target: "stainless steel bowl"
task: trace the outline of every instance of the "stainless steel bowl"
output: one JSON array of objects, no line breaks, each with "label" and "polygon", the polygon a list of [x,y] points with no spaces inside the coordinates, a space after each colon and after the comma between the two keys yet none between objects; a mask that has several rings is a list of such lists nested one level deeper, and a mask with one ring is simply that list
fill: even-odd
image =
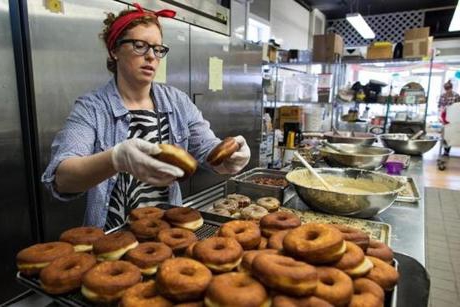
[{"label": "stainless steel bowl", "polygon": [[384,146],[393,149],[397,153],[411,155],[421,155],[433,148],[436,144],[439,138],[432,136],[425,136],[420,139],[410,140],[410,136],[406,134],[381,134],[380,138]]},{"label": "stainless steel bowl", "polygon": [[366,146],[354,144],[334,144],[334,146],[348,153],[341,153],[327,147],[321,147],[320,150],[321,155],[329,166],[340,167],[347,167],[374,170],[380,168],[386,161],[389,156],[395,152],[392,150],[387,148],[372,146]]},{"label": "stainless steel bowl", "polygon": [[400,181],[396,178],[382,173],[371,171],[355,169],[322,168],[314,169],[320,174],[330,174],[334,176],[350,178],[363,178],[367,180],[371,183],[380,183],[389,189],[385,192],[374,193],[370,192],[361,194],[345,193],[310,187],[301,182],[304,176],[312,176],[307,168],[290,171],[286,176],[287,181],[293,185],[300,198],[311,208],[332,214],[364,218],[369,218],[378,214],[389,208],[393,203],[401,190],[404,189],[404,183]]},{"label": "stainless steel bowl", "polygon": [[366,145],[371,146],[377,139],[375,135],[371,133],[357,132],[339,131],[339,134],[335,134],[333,131],[324,133],[324,138],[330,143],[338,143],[357,144]]}]

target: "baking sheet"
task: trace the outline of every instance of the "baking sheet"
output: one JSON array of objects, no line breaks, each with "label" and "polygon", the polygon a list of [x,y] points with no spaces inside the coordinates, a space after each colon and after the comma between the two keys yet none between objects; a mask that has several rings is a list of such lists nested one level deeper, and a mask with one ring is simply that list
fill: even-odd
[{"label": "baking sheet", "polygon": [[398,195],[396,199],[396,201],[401,202],[407,202],[414,203],[420,200],[421,196],[417,185],[412,177],[398,176],[400,178],[406,182],[405,187],[405,189],[401,191]]},{"label": "baking sheet", "polygon": [[284,207],[280,207],[280,211],[285,211],[293,213],[300,218],[302,223],[306,223],[310,222],[330,224],[341,224],[358,229],[366,233],[373,239],[381,241],[390,246],[391,236],[391,225],[381,222],[356,218],[352,218],[334,215],[325,214],[314,211],[301,211],[294,209]]}]

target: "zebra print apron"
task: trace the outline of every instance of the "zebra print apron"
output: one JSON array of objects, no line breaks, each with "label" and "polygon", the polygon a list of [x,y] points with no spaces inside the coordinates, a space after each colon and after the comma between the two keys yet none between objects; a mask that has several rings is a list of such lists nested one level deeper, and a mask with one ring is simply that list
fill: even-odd
[{"label": "zebra print apron", "polygon": [[[126,220],[131,210],[140,207],[154,206],[160,203],[168,203],[168,187],[153,187],[138,180],[128,173],[119,173],[117,180],[110,199],[107,220],[104,228],[108,230],[123,224]],[[169,139],[169,126],[166,114],[159,114],[154,111],[146,110],[130,110],[131,118],[127,139],[136,138],[140,138],[153,143],[168,143]]]}]

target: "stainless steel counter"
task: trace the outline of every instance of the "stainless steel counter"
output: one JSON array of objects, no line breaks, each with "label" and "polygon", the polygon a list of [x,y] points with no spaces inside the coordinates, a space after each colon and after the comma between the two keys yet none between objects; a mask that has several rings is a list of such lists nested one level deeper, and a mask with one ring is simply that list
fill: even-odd
[{"label": "stainless steel counter", "polygon": [[[412,157],[410,165],[407,170],[404,170],[401,175],[412,177],[417,185],[420,192],[421,197],[419,201],[414,203],[396,202],[388,209],[381,214],[372,219],[387,223],[392,226],[391,241],[391,247],[397,252],[405,254],[414,258],[425,267],[425,219],[423,173],[423,161],[421,157]],[[308,210],[308,208],[299,198],[296,193],[285,206],[300,210]]]}]

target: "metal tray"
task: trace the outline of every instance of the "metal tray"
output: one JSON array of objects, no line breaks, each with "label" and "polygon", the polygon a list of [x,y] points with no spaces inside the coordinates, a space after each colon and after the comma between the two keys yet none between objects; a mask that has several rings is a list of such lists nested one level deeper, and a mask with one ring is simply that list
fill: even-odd
[{"label": "metal tray", "polygon": [[406,189],[408,190],[407,195],[401,195],[401,193],[397,196],[396,201],[399,202],[408,202],[413,203],[419,201],[421,198],[420,192],[417,185],[412,177],[399,176],[402,178],[407,181],[406,182]]},{"label": "metal tray", "polygon": [[[80,291],[75,292],[63,295],[52,295],[47,293],[41,288],[39,279],[36,277],[29,277],[23,276],[18,272],[16,276],[19,283],[40,294],[48,297],[52,299],[60,305],[64,306],[79,307],[88,307],[95,306],[84,298]],[[201,240],[213,236],[222,223],[228,222],[233,219],[226,217],[217,215],[206,212],[200,212],[204,220],[203,226],[195,232],[199,240]],[[385,307],[397,307],[397,285],[392,292],[385,292]],[[176,207],[168,204],[162,204],[157,206],[162,209],[168,209]],[[108,233],[115,232],[125,227],[127,225],[122,225],[107,232]],[[394,265],[397,270],[398,268],[398,263],[396,259],[394,259]],[[293,210],[286,208],[281,208],[284,210]],[[368,222],[377,223],[379,222],[368,221]],[[358,219],[350,219],[354,221]]]},{"label": "metal tray", "polygon": [[286,203],[293,194],[287,192],[294,189],[292,186],[288,184],[283,187],[258,184],[251,182],[252,179],[263,177],[275,178],[277,179],[282,178],[284,179],[288,171],[260,168],[255,168],[233,177],[228,180],[228,185],[235,190],[236,193],[245,195],[253,199],[257,199],[263,197],[275,197],[282,203]]},{"label": "metal tray", "polygon": [[391,225],[386,223],[370,220],[346,217],[321,213],[314,211],[306,210],[308,211],[301,211],[294,209],[285,207],[281,207],[280,210],[285,211],[291,212],[300,218],[302,223],[306,223],[311,222],[329,224],[341,224],[358,229],[366,233],[373,239],[381,241],[390,246],[391,242]]}]

